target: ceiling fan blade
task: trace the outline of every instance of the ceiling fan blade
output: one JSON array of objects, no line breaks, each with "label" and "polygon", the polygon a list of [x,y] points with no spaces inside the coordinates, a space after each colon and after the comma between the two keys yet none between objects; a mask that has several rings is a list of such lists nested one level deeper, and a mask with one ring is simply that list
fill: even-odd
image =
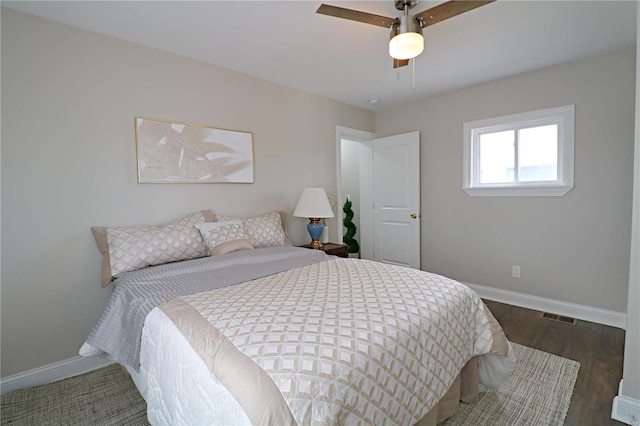
[{"label": "ceiling fan blade", "polygon": [[316,13],[350,20],[387,28],[389,28],[395,23],[399,23],[398,19],[368,13],[325,4],[321,4]]},{"label": "ceiling fan blade", "polygon": [[437,23],[474,9],[496,1],[494,0],[451,0],[426,10],[415,15],[423,28]]},{"label": "ceiling fan blade", "polygon": [[409,60],[402,60],[393,58],[393,67],[394,69],[406,66],[409,64]]}]

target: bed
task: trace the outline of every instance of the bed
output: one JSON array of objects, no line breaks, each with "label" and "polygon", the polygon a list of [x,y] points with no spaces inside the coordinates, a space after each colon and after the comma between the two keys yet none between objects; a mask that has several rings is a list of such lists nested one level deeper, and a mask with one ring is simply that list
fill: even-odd
[{"label": "bed", "polygon": [[[148,420],[153,424],[275,424],[377,424],[434,425],[453,415],[460,401],[473,402],[477,395],[479,382],[494,388],[509,377],[515,366],[513,352],[501,329],[480,298],[466,286],[442,276],[418,270],[365,260],[336,258],[317,250],[292,247],[276,214],[272,217],[278,231],[277,244],[263,246],[247,220],[213,217],[222,224],[202,226],[208,218],[204,215],[187,222],[186,228],[190,233],[194,220],[200,229],[228,227],[230,221],[240,234],[221,238],[228,248],[210,255],[150,265],[110,275],[115,288],[102,317],[79,352],[83,355],[105,354],[126,367],[148,405]],[[112,257],[108,262],[115,267],[117,233],[107,231],[110,249],[105,249],[94,229],[99,248]],[[201,242],[211,254],[222,240],[203,231]]]}]

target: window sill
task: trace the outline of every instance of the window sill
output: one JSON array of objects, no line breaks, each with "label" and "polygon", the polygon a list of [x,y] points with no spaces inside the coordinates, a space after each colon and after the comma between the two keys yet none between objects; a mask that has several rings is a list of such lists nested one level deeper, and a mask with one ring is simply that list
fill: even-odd
[{"label": "window sill", "polygon": [[465,187],[461,188],[471,197],[514,197],[535,196],[558,197],[563,196],[573,188],[573,186],[535,186],[531,187]]}]

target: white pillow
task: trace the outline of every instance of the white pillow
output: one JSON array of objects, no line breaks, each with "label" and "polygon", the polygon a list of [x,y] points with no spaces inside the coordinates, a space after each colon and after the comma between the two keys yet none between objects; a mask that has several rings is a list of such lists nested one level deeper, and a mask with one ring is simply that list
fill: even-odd
[{"label": "white pillow", "polygon": [[285,232],[282,218],[280,212],[274,212],[266,214],[247,218],[217,216],[218,220],[226,221],[235,220],[241,221],[244,226],[245,236],[251,243],[254,248],[274,247],[285,246],[291,246],[291,243]]},{"label": "white pillow", "polygon": [[245,233],[243,223],[239,220],[233,220],[229,221],[209,222],[198,223],[194,226],[198,229],[212,256],[223,254],[229,252],[253,248],[249,240],[245,239]]}]

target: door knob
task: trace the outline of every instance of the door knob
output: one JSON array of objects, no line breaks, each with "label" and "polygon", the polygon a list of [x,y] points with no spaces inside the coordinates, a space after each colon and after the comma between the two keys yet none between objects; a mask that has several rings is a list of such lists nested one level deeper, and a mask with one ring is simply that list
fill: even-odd
[{"label": "door knob", "polygon": [[419,216],[415,213],[412,213],[411,216],[412,219],[415,219]]}]

